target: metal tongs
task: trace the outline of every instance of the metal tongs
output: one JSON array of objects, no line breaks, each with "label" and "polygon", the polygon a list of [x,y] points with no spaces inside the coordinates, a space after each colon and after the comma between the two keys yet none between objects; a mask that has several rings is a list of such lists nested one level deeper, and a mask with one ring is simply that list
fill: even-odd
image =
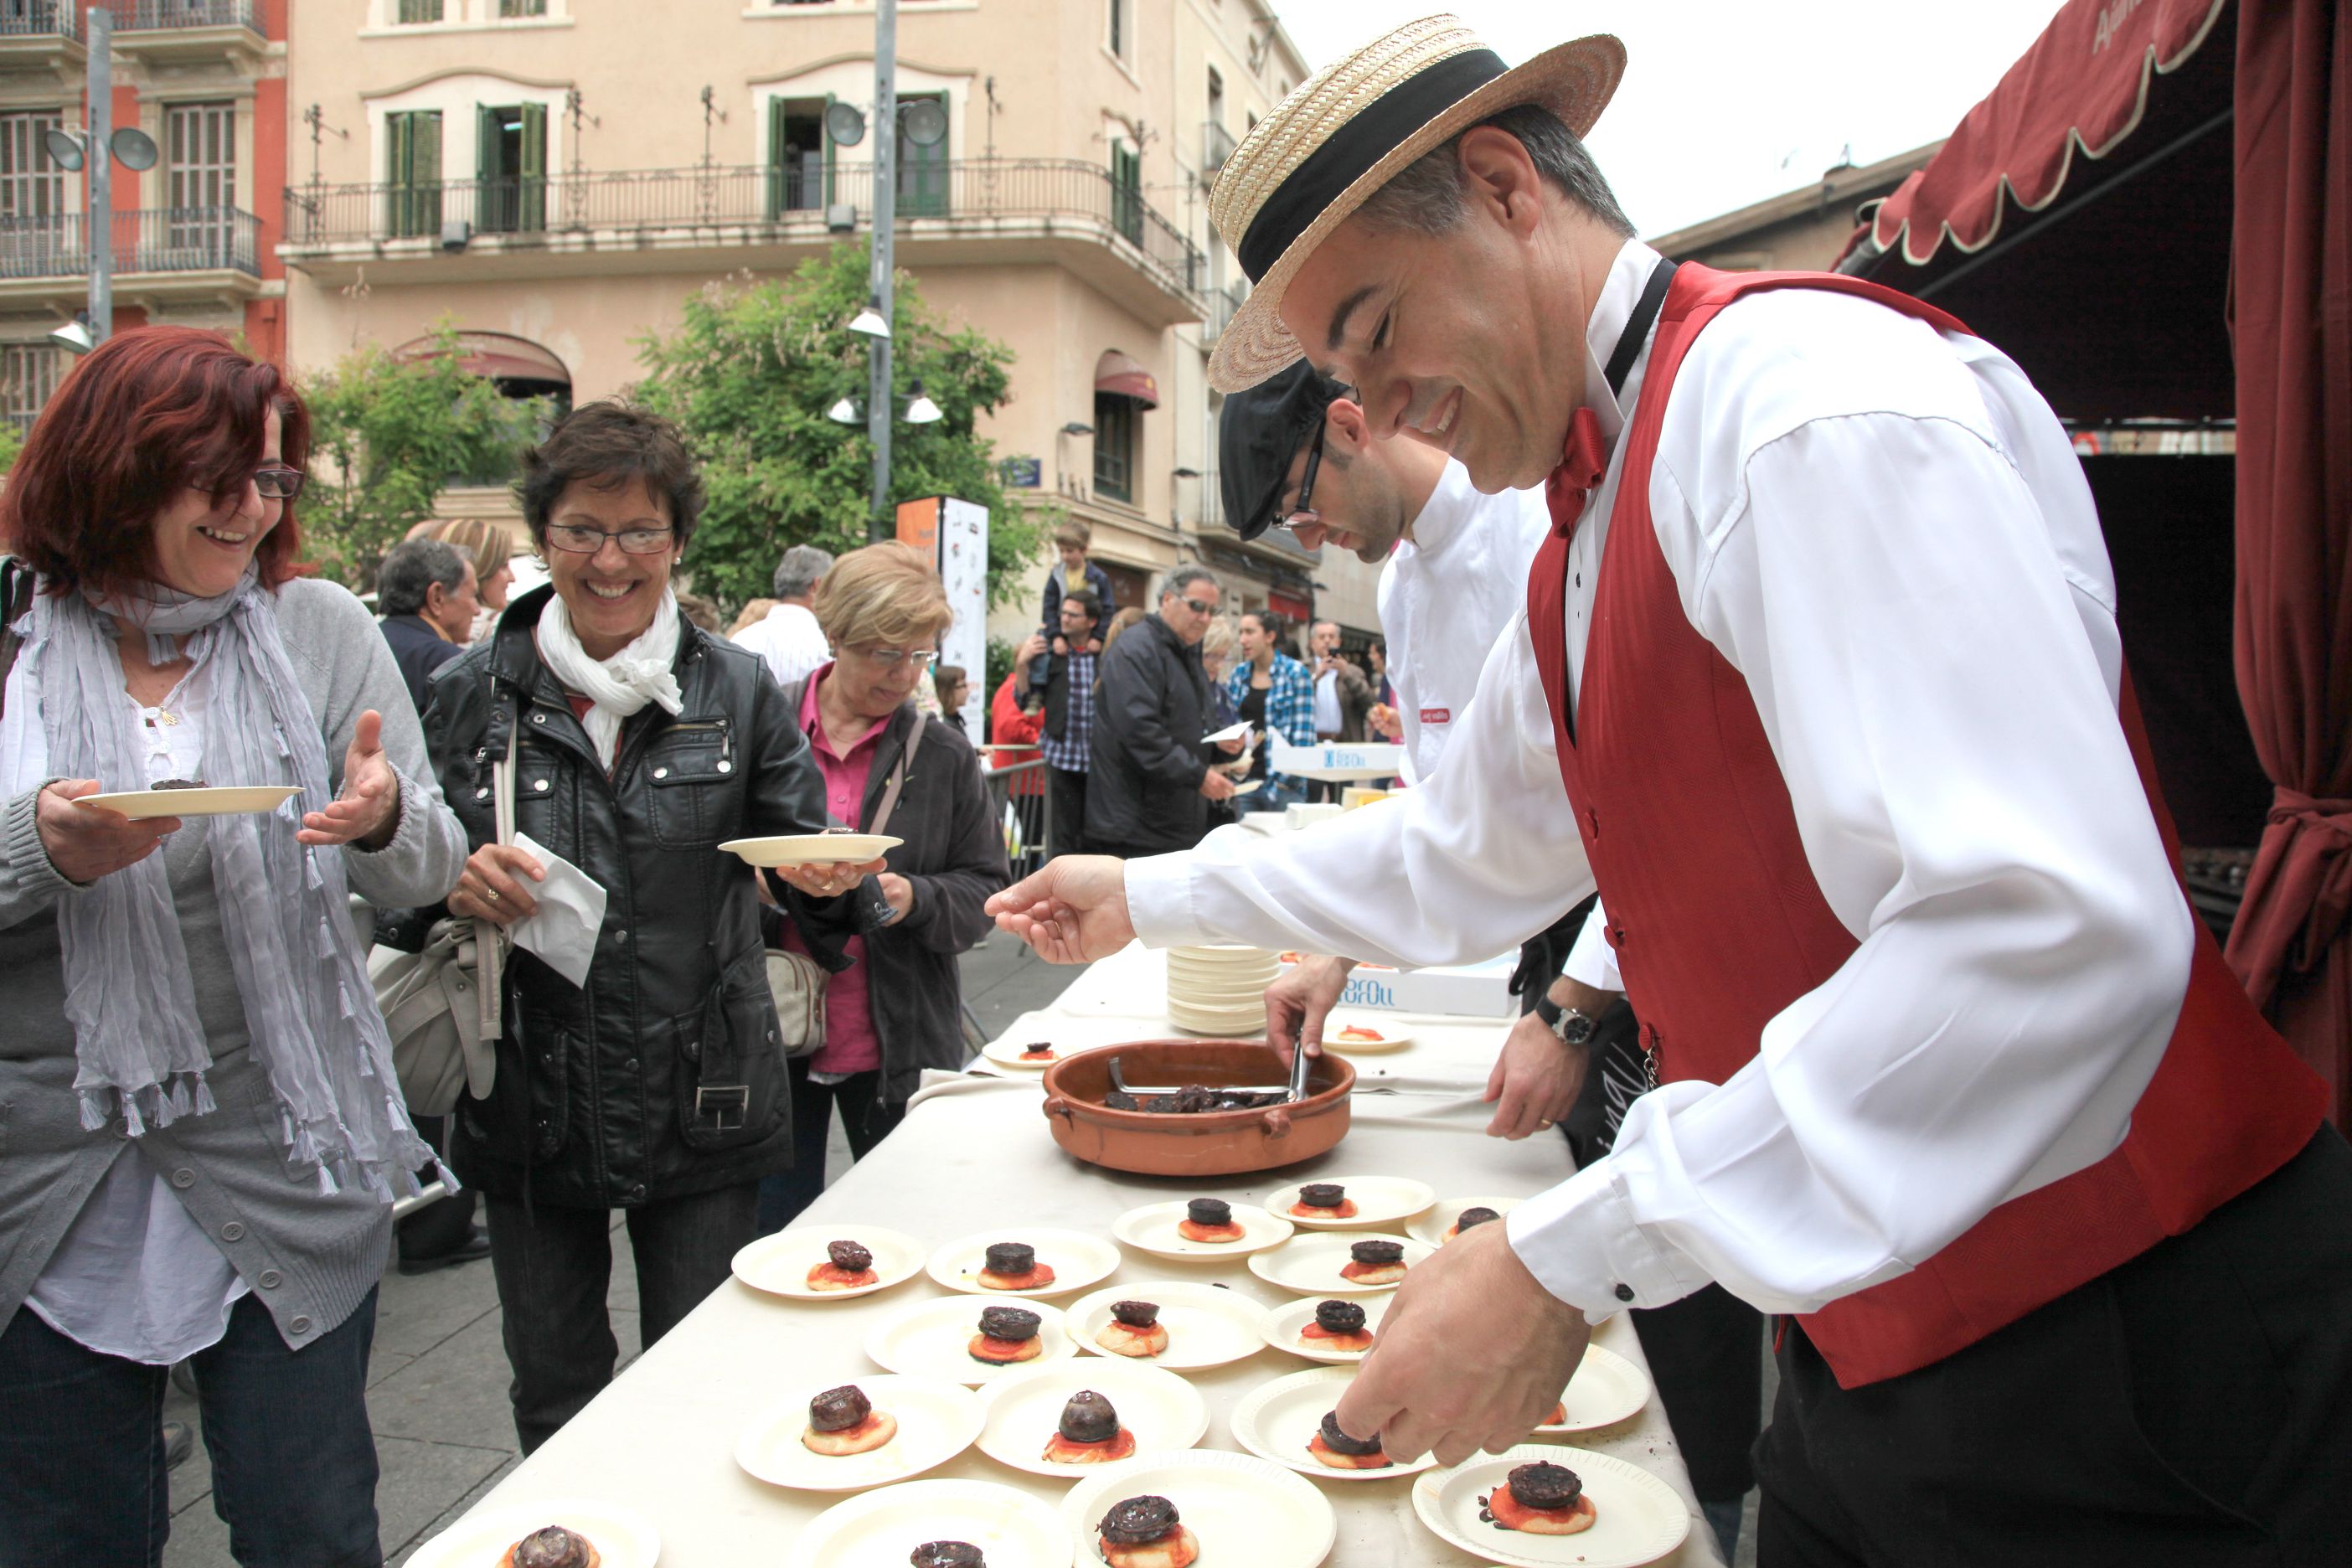
[{"label": "metal tongs", "polygon": [[[1114,1090],[1138,1097],[1173,1094],[1180,1092],[1182,1086],[1135,1087],[1127,1083],[1122,1068],[1122,1058],[1114,1055],[1108,1063],[1110,1084]],[[1215,1086],[1219,1093],[1266,1094],[1285,1092],[1285,1085]],[[1298,1088],[1303,1082],[1303,1075],[1294,1067],[1293,1082],[1288,1090],[1291,1098],[1297,1098]]]},{"label": "metal tongs", "polygon": [[1287,1087],[1287,1101],[1295,1103],[1305,1100],[1311,1063],[1310,1057],[1305,1048],[1303,1039],[1294,1037],[1293,1053]]}]

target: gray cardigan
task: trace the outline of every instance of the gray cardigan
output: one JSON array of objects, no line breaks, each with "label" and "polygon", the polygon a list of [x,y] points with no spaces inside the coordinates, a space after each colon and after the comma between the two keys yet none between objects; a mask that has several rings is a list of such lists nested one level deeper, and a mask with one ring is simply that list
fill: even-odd
[{"label": "gray cardigan", "polygon": [[[213,1067],[206,1079],[219,1109],[145,1131],[134,1145],[173,1184],[184,1205],[271,1313],[285,1342],[299,1349],[344,1321],[382,1274],[390,1226],[389,1207],[362,1190],[322,1197],[313,1177],[290,1169],[281,1152],[274,1093],[247,1050],[247,1030],[213,891],[205,823],[194,818],[165,843],[164,855]],[[75,1035],[63,1017],[64,988],[55,906],[77,891],[50,864],[36,826],[34,791],[0,805],[0,982],[9,1003],[0,1013],[0,1330],[5,1329],[100,1178],[134,1144],[119,1124],[86,1132],[74,1092]],[[299,579],[279,591],[277,608],[291,663],[320,726],[335,788],[359,714],[372,708],[382,713],[383,747],[400,779],[401,814],[394,839],[381,852],[343,852],[352,892],[376,907],[436,903],[457,883],[467,843],[433,776],[417,717],[387,644],[368,611],[341,586]]]}]

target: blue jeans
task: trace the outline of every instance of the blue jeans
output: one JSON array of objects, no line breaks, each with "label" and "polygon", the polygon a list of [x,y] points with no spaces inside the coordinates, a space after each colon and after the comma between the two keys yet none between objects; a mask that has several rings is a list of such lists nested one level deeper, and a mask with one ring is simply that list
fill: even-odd
[{"label": "blue jeans", "polygon": [[[213,1507],[229,1529],[231,1554],[244,1568],[378,1568],[383,1561],[374,1497],[379,1467],[363,1396],[377,1300],[373,1289],[346,1321],[298,1352],[285,1345],[267,1310],[250,1295],[235,1303],[224,1339],[193,1357],[200,1393],[202,1431],[213,1468]],[[169,1370],[107,1355],[81,1345],[24,1308],[0,1334],[0,1568],[158,1568],[169,1531],[168,1487],[161,1427]]]},{"label": "blue jeans", "polygon": [[1303,803],[1307,797],[1304,781],[1286,778],[1278,782],[1270,779],[1260,789],[1236,798],[1232,803],[1237,815],[1284,810],[1288,805]]},{"label": "blue jeans", "polygon": [[[509,1391],[520,1447],[531,1453],[611,1382],[618,1353],[606,1307],[612,1261],[611,1211],[525,1204],[522,1199],[488,1195],[484,1204],[501,1309],[503,1341],[514,1376]],[[648,1349],[728,1278],[733,1254],[756,1237],[757,1182],[641,1204],[624,1210],[636,1269],[641,1346]]]}]

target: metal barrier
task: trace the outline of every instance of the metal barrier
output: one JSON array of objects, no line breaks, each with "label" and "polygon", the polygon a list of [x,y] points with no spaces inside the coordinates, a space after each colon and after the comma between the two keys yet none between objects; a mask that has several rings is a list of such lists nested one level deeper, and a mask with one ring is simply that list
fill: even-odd
[{"label": "metal barrier", "polygon": [[1027,761],[982,771],[993,815],[1004,837],[1008,860],[1016,879],[1039,869],[1047,857],[1052,829],[1052,804],[1044,759],[1034,756]]}]

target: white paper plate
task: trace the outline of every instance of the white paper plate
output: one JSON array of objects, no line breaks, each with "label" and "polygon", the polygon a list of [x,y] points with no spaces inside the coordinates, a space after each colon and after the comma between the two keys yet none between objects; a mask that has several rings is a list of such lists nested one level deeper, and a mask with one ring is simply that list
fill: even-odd
[{"label": "white paper plate", "polygon": [[1304,1184],[1292,1184],[1276,1189],[1267,1195],[1265,1205],[1269,1212],[1288,1219],[1302,1228],[1322,1230],[1398,1225],[1429,1209],[1435,1201],[1434,1190],[1423,1183],[1408,1178],[1375,1175],[1344,1175],[1315,1178],[1317,1184],[1336,1183],[1345,1188],[1344,1196],[1356,1205],[1358,1213],[1345,1219],[1311,1217],[1293,1213]]},{"label": "white paper plate", "polygon": [[[1498,1457],[1475,1458],[1457,1468],[1427,1471],[1417,1478],[1412,1489],[1413,1508],[1425,1525],[1448,1542],[1483,1559],[1520,1568],[1637,1568],[1675,1552],[1688,1532],[1691,1515],[1667,1482],[1623,1460],[1587,1449],[1520,1444]],[[1564,1464],[1577,1472],[1598,1513],[1592,1527],[1575,1535],[1550,1537],[1505,1531],[1479,1520],[1481,1502],[1518,1465],[1541,1460]]]},{"label": "white paper plate", "polygon": [[[1108,1278],[1121,1265],[1122,1258],[1115,1244],[1089,1233],[1034,1226],[1010,1226],[948,1242],[932,1253],[926,1268],[935,1281],[951,1289],[993,1298],[1052,1297],[1081,1291]],[[992,1243],[1026,1243],[1035,1249],[1036,1261],[1054,1268],[1056,1277],[1051,1284],[1020,1291],[999,1290],[982,1285],[977,1277],[983,1268],[986,1249]]]},{"label": "white paper plate", "polygon": [[1337,1536],[1337,1514],[1328,1499],[1305,1479],[1257,1458],[1219,1450],[1193,1449],[1171,1453],[1148,1453],[1087,1477],[1071,1489],[1061,1502],[1061,1518],[1075,1538],[1074,1568],[1104,1568],[1099,1548],[1099,1521],[1111,1507],[1127,1498],[1148,1494],[1167,1497],[1201,1544],[1201,1568],[1239,1563],[1250,1568],[1317,1568],[1332,1551]]},{"label": "white paper plate", "polygon": [[1041,1073],[1047,1068],[1085,1047],[1067,1047],[1054,1044],[1054,1058],[1049,1060],[1024,1060],[1020,1054],[1032,1041],[1007,1039],[990,1042],[982,1047],[982,1056],[987,1060],[1012,1070]]},{"label": "white paper plate", "polygon": [[548,1525],[561,1525],[586,1538],[599,1552],[604,1568],[654,1568],[660,1552],[660,1538],[651,1520],[639,1510],[614,1501],[566,1499],[536,1503],[518,1503],[471,1512],[418,1548],[407,1561],[417,1568],[495,1568],[506,1552],[525,1536]]},{"label": "white paper plate", "polygon": [[1265,1031],[1265,1016],[1262,1005],[1246,1010],[1225,1013],[1202,1012],[1171,1001],[1167,1013],[1171,1022],[1186,1033],[1219,1039],[1255,1040],[1262,1037]]},{"label": "white paper plate", "polygon": [[1255,792],[1263,787],[1265,781],[1261,779],[1245,781],[1237,784],[1233,792],[1233,796],[1237,797]]},{"label": "white paper plate", "polygon": [[[853,1222],[837,1225],[802,1227],[758,1238],[739,1250],[730,1266],[736,1278],[757,1290],[798,1300],[823,1301],[845,1300],[884,1290],[915,1276],[922,1269],[929,1248],[919,1239],[885,1227]],[[834,1240],[854,1240],[868,1247],[878,1283],[848,1290],[823,1291],[810,1289],[806,1279],[812,1268],[827,1260],[827,1245]]]},{"label": "white paper plate", "polygon": [[1444,1247],[1447,1240],[1446,1231],[1454,1225],[1462,1213],[1473,1207],[1487,1207],[1506,1216],[1525,1199],[1507,1197],[1483,1196],[1439,1200],[1435,1205],[1410,1222],[1406,1227],[1409,1236],[1435,1247]]},{"label": "white paper plate", "polygon": [[1187,1201],[1179,1200],[1144,1205],[1121,1215],[1113,1224],[1112,1234],[1121,1242],[1155,1256],[1183,1261],[1202,1261],[1242,1257],[1283,1244],[1296,1233],[1291,1222],[1252,1205],[1231,1204],[1232,1217],[1244,1230],[1242,1239],[1223,1243],[1193,1241],[1180,1235],[1176,1226],[1187,1217]]},{"label": "white paper plate", "polygon": [[971,1385],[996,1382],[1025,1368],[1069,1359],[1077,1352],[1059,1310],[1041,1301],[1022,1304],[1040,1316],[1041,1356],[1027,1362],[1002,1364],[976,1361],[968,1352],[982,1311],[992,1303],[961,1294],[906,1303],[872,1323],[862,1340],[866,1356],[893,1373]]},{"label": "white paper plate", "polygon": [[[1265,1313],[1263,1329],[1265,1342],[1276,1349],[1315,1361],[1334,1363],[1352,1363],[1361,1361],[1370,1352],[1332,1349],[1323,1342],[1303,1341],[1300,1336],[1304,1329],[1314,1321],[1317,1304],[1324,1298],[1320,1296],[1294,1301]],[[1362,1300],[1367,1330],[1376,1334],[1391,1297],[1381,1295]]]},{"label": "white paper plate", "polygon": [[1409,1270],[1433,1256],[1434,1249],[1417,1240],[1378,1233],[1339,1232],[1297,1236],[1284,1245],[1250,1256],[1246,1261],[1252,1273],[1283,1289],[1315,1297],[1356,1297],[1380,1294],[1395,1289],[1395,1284],[1365,1285],[1341,1276],[1340,1268],[1350,1261],[1350,1248],[1355,1242],[1370,1239],[1396,1240],[1403,1244],[1403,1261]]},{"label": "white paper plate", "polygon": [[1566,1420],[1536,1427],[1538,1432],[1564,1434],[1589,1431],[1627,1420],[1645,1407],[1653,1393],[1650,1380],[1641,1368],[1613,1351],[1591,1344],[1563,1395]]},{"label": "white paper plate", "polygon": [[988,1563],[1059,1565],[1069,1550],[1069,1532],[1053,1506],[1017,1489],[996,1483],[962,1479],[930,1479],[887,1487],[836,1504],[805,1525],[785,1553],[782,1568],[899,1568],[920,1544],[941,1540],[961,1541],[979,1547]]},{"label": "white paper plate", "polygon": [[1233,1410],[1229,1421],[1234,1438],[1261,1458],[1318,1479],[1344,1481],[1385,1479],[1429,1469],[1437,1463],[1433,1452],[1408,1464],[1391,1464],[1379,1469],[1346,1469],[1323,1465],[1311,1456],[1307,1447],[1318,1429],[1323,1415],[1332,1410],[1356,1374],[1353,1367],[1318,1367],[1280,1377],[1250,1392]]},{"label": "white paper plate", "polygon": [[[1108,1287],[1080,1300],[1068,1309],[1064,1326],[1081,1351],[1112,1359],[1179,1371],[1204,1369],[1241,1360],[1265,1348],[1264,1310],[1236,1291],[1201,1282],[1161,1280]],[[1153,1357],[1123,1357],[1100,1348],[1095,1339],[1111,1321],[1111,1303],[1126,1300],[1149,1300],[1162,1308],[1158,1321],[1170,1333],[1167,1350]]]},{"label": "white paper plate", "polygon": [[735,854],[751,866],[766,868],[808,865],[854,864],[876,860],[902,845],[905,840],[887,835],[852,834],[821,834],[740,838],[721,843],[718,847],[722,852]]},{"label": "white paper plate", "polygon": [[[753,1417],[740,1432],[733,1453],[739,1465],[756,1479],[782,1487],[817,1491],[860,1490],[912,1477],[947,1461],[969,1447],[980,1433],[984,1415],[972,1391],[952,1382],[891,1373],[816,1381],[796,1388],[790,1397]],[[890,1442],[867,1453],[845,1456],[820,1456],[801,1442],[808,1422],[808,1401],[817,1394],[850,1382],[864,1391],[874,1409],[892,1415],[899,1426]]]},{"label": "white paper plate", "polygon": [[1066,1479],[1092,1474],[1105,1467],[1092,1464],[1065,1465],[1048,1461],[1042,1456],[1069,1398],[1089,1389],[1110,1400],[1122,1427],[1135,1434],[1138,1453],[1189,1449],[1207,1432],[1209,1414],[1205,1399],[1189,1382],[1171,1372],[1118,1358],[1090,1358],[1030,1369],[989,1384],[979,1394],[985,1419],[977,1442],[982,1452],[1003,1463],[1034,1474]]},{"label": "white paper plate", "polygon": [[[1375,1016],[1334,1015],[1327,1018],[1321,1037],[1324,1049],[1349,1056],[1382,1054],[1402,1049],[1412,1042],[1413,1037],[1411,1032],[1396,1025]],[[1342,1031],[1349,1027],[1360,1027],[1376,1032],[1381,1037],[1376,1040],[1351,1040],[1341,1037]]]},{"label": "white paper plate", "polygon": [[104,808],[131,819],[205,816],[269,813],[301,793],[300,786],[217,786],[194,789],[155,790],[103,793],[79,798],[75,804],[89,808]]}]

